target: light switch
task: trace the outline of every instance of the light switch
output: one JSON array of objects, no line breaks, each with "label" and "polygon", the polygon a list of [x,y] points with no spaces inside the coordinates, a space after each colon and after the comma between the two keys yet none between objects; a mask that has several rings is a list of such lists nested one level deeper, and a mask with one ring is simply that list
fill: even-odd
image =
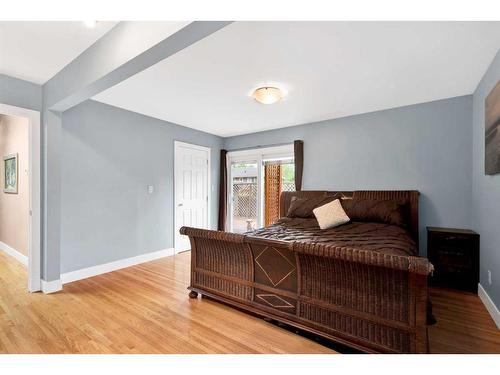
[{"label": "light switch", "polygon": [[149,194],[153,194],[154,190],[154,186],[152,185],[148,185],[147,188]]}]

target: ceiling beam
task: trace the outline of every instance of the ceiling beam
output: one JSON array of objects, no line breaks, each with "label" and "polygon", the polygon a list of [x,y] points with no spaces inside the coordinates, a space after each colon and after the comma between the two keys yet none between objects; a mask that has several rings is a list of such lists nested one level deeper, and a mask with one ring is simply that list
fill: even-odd
[{"label": "ceiling beam", "polygon": [[169,57],[230,24],[230,21],[197,21],[189,24],[153,46],[142,51],[140,50],[141,46],[133,43],[141,33],[147,33],[148,27],[148,22],[121,22],[80,55],[57,74],[44,85],[44,108],[60,112],[64,111],[78,104]]}]

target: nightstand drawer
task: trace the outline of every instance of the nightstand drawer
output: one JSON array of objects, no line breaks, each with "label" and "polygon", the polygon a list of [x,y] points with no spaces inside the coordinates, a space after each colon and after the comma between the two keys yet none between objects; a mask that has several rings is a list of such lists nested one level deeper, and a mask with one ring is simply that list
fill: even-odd
[{"label": "nightstand drawer", "polygon": [[445,249],[437,249],[435,255],[430,259],[431,263],[439,265],[445,265],[454,266],[462,268],[470,268],[473,262],[471,256],[467,253],[459,251],[452,249],[449,250]]},{"label": "nightstand drawer", "polygon": [[437,249],[443,248],[448,249],[455,249],[458,251],[468,251],[474,247],[474,238],[469,237],[457,236],[449,235],[451,236],[437,235],[431,235],[428,240],[430,245]]}]

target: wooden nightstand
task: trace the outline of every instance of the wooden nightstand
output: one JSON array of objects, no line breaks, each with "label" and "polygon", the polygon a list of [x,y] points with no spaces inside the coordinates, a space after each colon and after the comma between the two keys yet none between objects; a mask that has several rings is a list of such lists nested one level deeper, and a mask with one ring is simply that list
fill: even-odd
[{"label": "wooden nightstand", "polygon": [[435,266],[433,277],[431,277],[431,285],[452,288],[477,293],[479,278],[479,234],[471,230],[433,227],[427,227],[427,256],[431,263]]}]

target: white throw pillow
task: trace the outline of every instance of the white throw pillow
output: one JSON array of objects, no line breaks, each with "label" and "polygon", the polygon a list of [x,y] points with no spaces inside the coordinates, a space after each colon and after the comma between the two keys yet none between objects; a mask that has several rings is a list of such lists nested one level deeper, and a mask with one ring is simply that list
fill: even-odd
[{"label": "white throw pillow", "polygon": [[314,209],[313,212],[316,218],[321,229],[333,228],[346,223],[350,221],[350,219],[344,210],[339,199],[338,199]]}]

